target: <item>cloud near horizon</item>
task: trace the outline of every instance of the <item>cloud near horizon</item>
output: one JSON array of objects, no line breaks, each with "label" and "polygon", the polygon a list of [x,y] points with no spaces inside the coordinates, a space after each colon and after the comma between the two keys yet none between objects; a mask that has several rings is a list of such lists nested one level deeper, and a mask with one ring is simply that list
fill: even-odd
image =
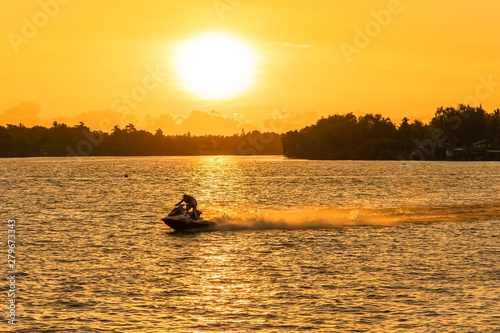
[{"label": "cloud near horizon", "polygon": [[23,124],[28,127],[39,126],[51,127],[54,121],[72,126],[76,125],[82,122],[91,129],[109,132],[116,124],[122,128],[131,122],[138,130],[145,130],[154,133],[157,129],[161,129],[165,135],[180,135],[188,133],[195,135],[205,135],[209,134],[220,135],[227,135],[240,134],[243,129],[247,132],[256,130],[280,133],[305,127],[315,123],[318,119],[316,112],[294,113],[289,112],[286,108],[282,110],[274,110],[261,126],[257,126],[244,119],[244,115],[236,113],[229,115],[223,114],[216,111],[205,112],[201,111],[193,111],[185,117],[174,117],[166,113],[158,116],[146,115],[139,118],[133,114],[124,113],[109,109],[83,112],[73,117],[57,117],[44,119],[39,116],[42,110],[41,105],[30,101],[25,101],[0,113],[0,126]]}]

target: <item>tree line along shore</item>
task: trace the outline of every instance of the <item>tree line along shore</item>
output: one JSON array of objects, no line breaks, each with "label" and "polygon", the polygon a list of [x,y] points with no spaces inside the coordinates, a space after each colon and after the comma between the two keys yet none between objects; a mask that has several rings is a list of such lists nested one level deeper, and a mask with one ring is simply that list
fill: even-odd
[{"label": "tree line along shore", "polygon": [[0,157],[28,157],[97,156],[180,156],[203,155],[282,155],[281,135],[256,131],[228,136],[207,135],[203,136],[193,136],[189,133],[182,135],[165,135],[160,128],[154,134],[143,130],[137,130],[133,124],[129,124],[123,128],[115,126],[110,133],[93,130],[81,123],[72,127],[54,122],[50,128],[36,126],[29,128],[22,125],[14,125],[0,126]]},{"label": "tree line along shore", "polygon": [[385,118],[379,114],[368,114],[357,117],[351,113],[343,115],[336,115],[320,119],[315,125],[309,126],[298,131],[292,131],[285,134],[282,139],[284,157],[292,158],[337,160],[468,160],[500,160],[500,110],[496,109],[491,113],[486,112],[482,107],[472,107],[460,104],[458,107],[438,108],[428,125],[418,120],[410,121],[405,117],[399,126],[394,125],[390,118]]},{"label": "tree line along shore", "polygon": [[143,130],[137,130],[132,123],[122,128],[115,126],[109,133],[90,129],[82,123],[72,127],[54,122],[50,128],[40,126],[28,127],[21,124],[17,125],[0,126],[0,157],[87,156],[180,156],[203,155],[280,155],[294,159],[342,160],[500,160],[500,110],[496,109],[490,114],[481,107],[460,106],[456,107],[439,108],[430,122],[426,124],[418,120],[411,122],[405,117],[397,127],[390,119],[378,114],[368,114],[358,117],[351,113],[322,118],[313,125],[283,134],[255,131],[228,136],[206,135],[202,136],[180,135],[165,135],[160,128],[154,134]]}]

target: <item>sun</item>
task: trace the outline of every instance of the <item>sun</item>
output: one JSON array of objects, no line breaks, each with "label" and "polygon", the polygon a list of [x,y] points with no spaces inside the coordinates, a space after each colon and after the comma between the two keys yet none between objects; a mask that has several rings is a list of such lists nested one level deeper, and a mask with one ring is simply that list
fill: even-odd
[{"label": "sun", "polygon": [[248,89],[251,84],[255,63],[255,56],[251,49],[242,41],[222,34],[210,33],[188,41],[181,45],[177,54],[176,63],[176,67],[183,82],[184,88],[194,93],[204,99],[225,99],[236,95]]}]

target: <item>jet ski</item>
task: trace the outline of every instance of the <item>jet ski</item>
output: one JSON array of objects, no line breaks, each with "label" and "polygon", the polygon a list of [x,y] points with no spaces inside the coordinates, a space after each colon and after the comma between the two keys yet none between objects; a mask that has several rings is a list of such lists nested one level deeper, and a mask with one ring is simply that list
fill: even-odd
[{"label": "jet ski", "polygon": [[189,213],[187,212],[184,204],[174,207],[166,217],[162,218],[162,221],[168,226],[176,231],[194,231],[203,230],[214,226],[217,224],[214,222],[205,220],[200,216],[203,212],[196,210],[198,218],[196,219],[192,212]]}]

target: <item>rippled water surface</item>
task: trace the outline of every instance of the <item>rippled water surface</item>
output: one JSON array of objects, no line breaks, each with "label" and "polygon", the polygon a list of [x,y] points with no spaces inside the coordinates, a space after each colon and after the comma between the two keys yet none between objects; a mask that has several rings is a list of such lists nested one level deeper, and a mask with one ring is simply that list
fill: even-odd
[{"label": "rippled water surface", "polygon": [[[1,213],[5,240],[8,219],[16,218],[17,312],[16,332],[288,332],[309,330],[314,332],[385,331],[445,332],[498,331],[500,318],[500,163],[303,161],[269,157],[168,157],[114,158],[76,158],[0,159]],[[173,233],[160,219],[185,192],[195,196],[204,215],[218,224],[213,231],[191,234]],[[8,329],[5,310],[0,331]]]}]

